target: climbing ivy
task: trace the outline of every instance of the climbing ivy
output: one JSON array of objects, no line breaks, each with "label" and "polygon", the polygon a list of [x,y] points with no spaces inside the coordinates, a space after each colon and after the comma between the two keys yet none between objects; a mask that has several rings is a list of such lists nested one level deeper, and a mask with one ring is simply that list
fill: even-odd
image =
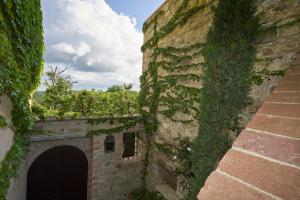
[{"label": "climbing ivy", "polygon": [[152,192],[145,190],[147,191],[137,190],[136,190],[131,192],[131,196],[133,200],[167,200],[158,192]]},{"label": "climbing ivy", "polygon": [[228,136],[230,132],[238,132],[239,116],[250,101],[248,94],[250,89],[256,52],[255,43],[259,27],[259,18],[255,15],[256,9],[255,4],[255,0],[221,0],[215,10],[215,16],[211,27],[207,36],[207,45],[203,52],[205,63],[203,69],[203,83],[202,96],[200,102],[199,125],[199,133],[192,146],[192,177],[189,184],[189,194],[187,198],[188,200],[196,199],[197,194],[208,176],[215,168],[217,163],[231,146],[230,140]]},{"label": "climbing ivy", "polygon": [[0,116],[0,128],[4,128],[8,125],[6,121],[5,116],[4,118],[1,114]]},{"label": "climbing ivy", "polygon": [[118,122],[119,125],[115,127],[111,128],[102,128],[88,131],[87,136],[99,135],[108,134],[118,133],[126,131],[134,127],[139,123],[141,123],[141,117],[139,116],[126,116],[122,117],[108,117],[93,119],[88,119],[87,121],[89,124],[96,125],[96,124],[109,122],[111,124],[115,124],[113,123]]},{"label": "climbing ivy", "polygon": [[[195,6],[189,6],[190,0],[182,0],[181,4],[167,23],[158,29],[158,23],[160,18],[165,12],[159,11],[152,19],[144,24],[143,32],[153,33],[152,37],[146,41],[142,47],[142,52],[147,53],[149,60],[140,79],[141,85],[140,98],[139,102],[146,133],[146,149],[142,177],[143,187],[146,192],[146,178],[152,144],[153,136],[158,129],[158,114],[163,116],[174,122],[188,124],[196,120],[199,122],[199,133],[197,138],[193,143],[191,150],[186,150],[191,144],[185,141],[179,144],[184,148],[179,152],[179,148],[175,149],[165,144],[158,144],[154,141],[156,148],[166,155],[176,155],[180,164],[177,172],[190,179],[188,200],[193,199],[218,161],[231,145],[227,135],[231,132],[237,132],[239,123],[239,115],[250,102],[248,95],[251,84],[259,85],[265,80],[269,80],[271,76],[284,75],[284,70],[270,71],[266,69],[254,72],[253,68],[256,51],[254,46],[259,28],[259,17],[255,15],[255,0],[220,0],[217,8],[213,8],[215,1]],[[215,18],[207,37],[207,42],[195,44],[179,48],[171,46],[163,47],[158,46],[159,41],[175,30],[176,27],[184,25],[188,20],[198,12],[210,6],[215,12]],[[204,55],[204,63],[194,63],[194,56]],[[184,120],[176,118],[178,113],[185,114],[191,117]],[[187,81],[195,82],[197,86],[188,86]],[[195,69],[203,69],[203,73],[195,73]]]},{"label": "climbing ivy", "polygon": [[40,0],[28,0],[24,1],[10,0],[0,1],[0,76],[0,95],[5,94],[9,96],[13,104],[12,115],[12,121],[14,133],[14,140],[12,146],[3,159],[0,164],[1,169],[0,178],[0,200],[4,200],[9,187],[10,179],[17,176],[20,163],[27,150],[28,138],[33,122],[29,102],[32,91],[38,87],[43,64],[43,39],[42,16]]},{"label": "climbing ivy", "polygon": [[[144,24],[143,32],[146,32],[149,28],[153,28],[153,36],[145,42],[141,49],[144,52],[149,50],[150,56],[150,60],[140,79],[141,87],[139,102],[141,109],[142,119],[146,133],[144,166],[142,172],[142,181],[143,185],[142,190],[146,192],[146,177],[148,173],[149,160],[150,156],[153,137],[158,128],[158,122],[157,115],[159,114],[175,122],[184,124],[188,124],[195,120],[199,111],[199,103],[201,91],[198,87],[186,86],[186,81],[201,82],[201,77],[200,73],[191,72],[191,70],[201,68],[202,63],[193,63],[193,56],[200,55],[205,46],[202,42],[180,48],[176,48],[171,46],[163,47],[158,47],[158,42],[174,30],[178,26],[184,25],[186,21],[198,12],[211,4],[205,4],[188,8],[189,0],[182,0],[181,4],[169,21],[158,30],[158,23],[159,17],[163,15],[162,11],[155,15],[153,19]],[[188,114],[189,119],[183,120],[176,117],[178,113]],[[159,70],[167,72],[169,75],[158,75]],[[156,144],[157,148],[162,147],[158,144]]]},{"label": "climbing ivy", "polygon": [[[185,24],[187,20],[193,16],[201,10],[202,10],[212,3],[206,4],[202,4],[198,6],[195,6],[189,9],[187,9],[188,4],[190,0],[182,0],[182,2],[178,9],[176,10],[174,14],[168,22],[167,24],[162,27],[161,27],[159,31],[155,30],[155,33],[152,37],[145,42],[141,49],[143,53],[144,52],[148,49],[152,49],[157,46],[158,41],[160,40],[173,31],[177,26]],[[159,17],[163,14],[162,10],[159,14],[154,17],[154,19],[149,22],[145,24],[144,23],[143,31],[146,32],[149,27],[150,27],[152,23],[154,27],[154,29],[156,29],[157,25],[157,21]]]},{"label": "climbing ivy", "polygon": [[178,162],[179,166],[176,169],[176,174],[186,176],[184,177],[189,178],[192,176],[191,169],[192,164],[191,157],[191,141],[187,138],[176,138],[175,141],[177,143],[176,145],[172,144],[160,143],[154,142],[154,144],[158,151],[162,152],[166,156],[170,159]]},{"label": "climbing ivy", "polygon": [[272,78],[270,77],[277,76],[284,76],[286,72],[286,70],[269,70],[266,68],[263,69],[259,71],[255,72],[254,73],[251,78],[251,83],[257,85],[261,85],[265,80],[269,80]]}]

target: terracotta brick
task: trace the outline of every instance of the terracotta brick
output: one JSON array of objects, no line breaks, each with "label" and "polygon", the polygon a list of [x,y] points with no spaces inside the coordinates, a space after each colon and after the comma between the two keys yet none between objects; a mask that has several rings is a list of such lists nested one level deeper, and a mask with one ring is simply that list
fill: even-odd
[{"label": "terracotta brick", "polygon": [[300,92],[295,92],[293,93],[273,93],[268,97],[267,98],[265,102],[276,102],[293,103],[300,103]]},{"label": "terracotta brick", "polygon": [[274,92],[280,92],[289,91],[300,92],[300,84],[296,83],[281,83],[275,88]]},{"label": "terracotta brick", "polygon": [[297,66],[292,67],[287,73],[288,74],[293,74],[298,73],[299,75],[300,71],[300,58],[297,65]]},{"label": "terracotta brick", "polygon": [[252,185],[276,196],[283,198],[283,199],[296,200],[300,199],[300,170],[295,168],[279,164],[259,157],[254,156],[234,150],[230,150],[221,161],[219,165],[219,169],[224,172],[239,179]]},{"label": "terracotta brick", "polygon": [[263,131],[271,132],[272,133],[291,137],[300,138],[300,119],[290,119],[279,117],[275,117],[263,115],[256,115],[250,122],[247,126],[247,128],[251,128]]},{"label": "terracotta brick", "polygon": [[300,55],[298,54],[295,59],[293,63],[291,64],[293,65],[297,65],[295,66],[299,65],[300,67]]},{"label": "terracotta brick", "polygon": [[300,118],[300,104],[284,104],[268,103],[264,103],[258,111],[259,114],[265,114],[277,116],[291,117],[296,118]]},{"label": "terracotta brick", "polygon": [[217,172],[213,172],[209,177],[204,186],[201,190],[201,193],[198,194],[198,199],[201,200],[259,200],[269,200],[274,199],[247,186],[242,184],[239,182],[235,180],[233,180]]},{"label": "terracotta brick", "polygon": [[295,165],[300,167],[300,140],[296,140],[275,136],[262,133],[257,133],[252,131],[244,130],[237,139],[234,144],[234,147],[239,147],[259,154],[268,157],[287,163]]},{"label": "terracotta brick", "polygon": [[291,82],[300,83],[300,74],[295,74],[291,73],[293,74],[286,74],[281,80],[281,82]]}]

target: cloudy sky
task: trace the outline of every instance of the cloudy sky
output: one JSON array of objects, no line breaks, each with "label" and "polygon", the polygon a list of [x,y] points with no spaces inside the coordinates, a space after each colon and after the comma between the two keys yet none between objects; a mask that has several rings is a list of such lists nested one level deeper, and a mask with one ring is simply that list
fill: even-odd
[{"label": "cloudy sky", "polygon": [[[45,63],[44,67],[45,71],[49,70],[49,66],[67,67],[67,72],[77,84],[74,85],[74,89],[105,89],[113,84],[133,83],[136,90],[139,86],[139,77],[141,73],[142,55],[140,51],[140,47],[143,42],[143,35],[141,31],[142,25],[145,20],[158,7],[162,4],[163,0],[60,0],[42,0],[43,20],[45,43]],[[38,90],[45,90],[44,84]]]}]

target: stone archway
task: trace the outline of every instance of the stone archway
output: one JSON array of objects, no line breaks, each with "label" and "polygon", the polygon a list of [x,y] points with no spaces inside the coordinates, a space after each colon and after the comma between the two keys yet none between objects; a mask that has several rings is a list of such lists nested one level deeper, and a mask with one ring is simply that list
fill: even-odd
[{"label": "stone archway", "polygon": [[37,157],[31,165],[28,171],[27,182],[27,200],[87,200],[88,161],[84,153],[79,149],[75,147],[71,146],[57,146],[46,151]]}]

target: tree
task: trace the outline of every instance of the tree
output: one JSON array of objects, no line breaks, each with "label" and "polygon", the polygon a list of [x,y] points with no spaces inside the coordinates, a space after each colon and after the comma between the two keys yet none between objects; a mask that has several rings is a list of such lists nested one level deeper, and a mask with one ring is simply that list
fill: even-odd
[{"label": "tree", "polygon": [[120,85],[114,85],[110,86],[107,90],[107,92],[114,92],[127,91],[131,90],[133,87],[134,86],[130,83],[126,84]]},{"label": "tree", "polygon": [[76,118],[80,116],[89,117],[114,116],[119,116],[138,113],[138,105],[137,100],[138,96],[138,92],[132,90],[132,84],[114,85],[108,88],[106,92],[99,90],[98,91],[94,90],[72,91],[72,87],[75,82],[71,80],[70,76],[65,76],[66,68],[50,67],[50,71],[46,72],[47,79],[44,81],[47,88],[45,92],[38,92],[33,95],[33,109],[37,119],[41,119],[51,117],[61,118],[66,117]]},{"label": "tree", "polygon": [[128,84],[123,84],[124,91],[125,89],[127,91],[132,89],[133,87],[134,86],[130,83]]},{"label": "tree", "polygon": [[[93,116],[97,117],[102,116],[119,116],[131,114],[137,114],[138,112],[138,105],[137,100],[138,96],[138,92],[134,91],[123,91],[115,92],[89,91],[85,91],[89,94],[85,96],[91,96],[93,97],[93,101],[91,102],[90,109],[91,111],[87,113],[87,116]],[[78,111],[79,107],[77,102],[76,106],[76,110],[74,111]],[[89,105],[87,104],[88,101],[84,101],[85,106]]]},{"label": "tree", "polygon": [[117,92],[124,91],[124,87],[120,85],[112,85],[114,86],[110,86],[107,90],[107,92]]},{"label": "tree", "polygon": [[95,103],[96,95],[95,91],[91,91],[83,90],[84,91],[80,91],[75,97],[74,110],[76,112],[80,112],[81,114],[81,116],[89,116],[93,114],[96,105]]},{"label": "tree", "polygon": [[60,69],[58,67],[52,68],[54,67],[50,67],[50,71],[46,72],[47,80],[44,82],[47,87],[45,94],[43,105],[49,110],[54,110],[58,112],[59,117],[63,117],[64,113],[70,111],[72,104],[72,86],[74,82],[71,80],[70,76],[65,76],[64,73],[66,70],[66,68]]}]

